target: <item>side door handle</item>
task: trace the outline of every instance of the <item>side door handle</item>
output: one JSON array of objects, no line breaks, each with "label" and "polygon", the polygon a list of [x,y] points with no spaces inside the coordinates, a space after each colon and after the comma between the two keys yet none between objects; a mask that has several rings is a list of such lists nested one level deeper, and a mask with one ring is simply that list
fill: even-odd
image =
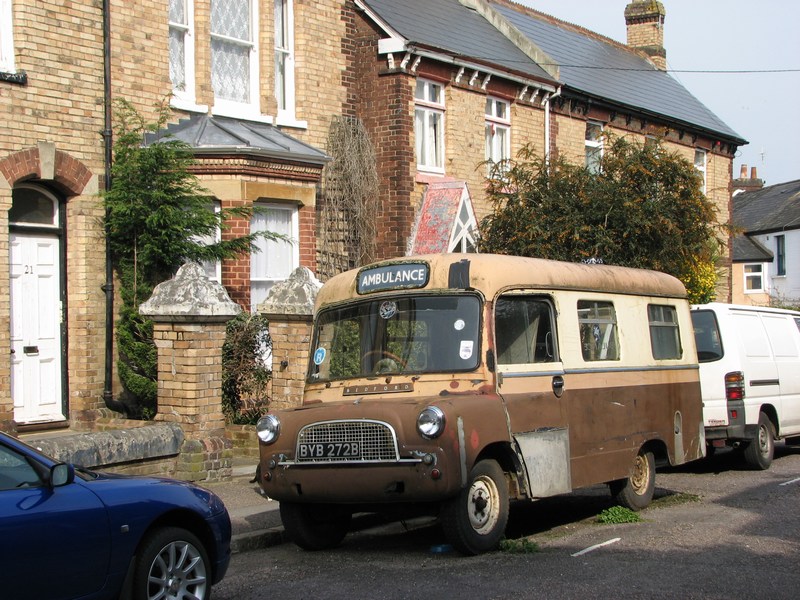
[{"label": "side door handle", "polygon": [[562,396],[564,389],[565,383],[563,377],[559,375],[553,377],[552,382],[552,386],[554,394],[559,398]]}]

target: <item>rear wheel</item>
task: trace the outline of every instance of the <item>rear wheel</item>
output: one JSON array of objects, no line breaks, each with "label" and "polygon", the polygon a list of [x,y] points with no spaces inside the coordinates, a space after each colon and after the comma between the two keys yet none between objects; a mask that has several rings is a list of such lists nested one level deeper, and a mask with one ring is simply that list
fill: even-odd
[{"label": "rear wheel", "polygon": [[746,464],[754,469],[761,470],[765,470],[769,468],[773,459],[774,453],[774,435],[773,426],[768,416],[764,412],[759,413],[758,429],[756,437],[745,446],[744,451],[744,456]]},{"label": "rear wheel", "polygon": [[465,554],[472,555],[491,550],[497,547],[504,534],[508,518],[509,505],[508,488],[504,473],[497,462],[493,460],[483,460],[475,465],[470,473],[468,485],[453,499],[447,502],[442,508],[442,525],[449,541],[456,549]]},{"label": "rear wheel", "polygon": [[292,541],[301,548],[312,551],[328,549],[338,546],[346,535],[349,529],[352,517],[352,513],[343,507],[334,505],[280,502],[280,514],[285,530]]},{"label": "rear wheel", "polygon": [[648,506],[653,498],[655,486],[655,461],[653,452],[641,451],[635,458],[631,474],[628,478],[613,481],[609,483],[611,493],[617,503],[622,506],[634,511],[638,511]]}]

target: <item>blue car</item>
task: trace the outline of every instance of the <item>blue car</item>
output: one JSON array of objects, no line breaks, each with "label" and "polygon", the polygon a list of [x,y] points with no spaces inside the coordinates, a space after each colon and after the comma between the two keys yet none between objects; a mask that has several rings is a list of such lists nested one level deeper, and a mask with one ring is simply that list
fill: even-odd
[{"label": "blue car", "polygon": [[16,439],[0,432],[0,596],[3,600],[120,599],[130,600],[184,598],[209,599],[212,585],[222,580],[229,564],[231,528],[229,515],[222,501],[210,491],[186,482],[159,478],[122,476],[92,472],[55,461]]}]

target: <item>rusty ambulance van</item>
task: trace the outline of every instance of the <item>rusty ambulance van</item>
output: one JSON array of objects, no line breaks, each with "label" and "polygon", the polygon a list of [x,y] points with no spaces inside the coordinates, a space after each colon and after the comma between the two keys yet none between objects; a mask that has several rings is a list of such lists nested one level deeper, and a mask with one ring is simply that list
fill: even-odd
[{"label": "rusty ambulance van", "polygon": [[279,501],[283,525],[293,541],[305,550],[336,547],[347,534],[352,514],[414,506],[436,509],[450,544],[464,554],[475,554],[495,548],[504,534],[511,501],[534,500],[605,482],[619,503],[638,511],[653,497],[656,461],[675,466],[704,456],[705,445],[698,368],[689,308],[682,283],[670,276],[652,271],[484,254],[442,254],[393,259],[334,276],[321,288],[317,299],[309,367],[302,407],[265,414],[257,425],[260,447],[259,484],[269,497]]}]

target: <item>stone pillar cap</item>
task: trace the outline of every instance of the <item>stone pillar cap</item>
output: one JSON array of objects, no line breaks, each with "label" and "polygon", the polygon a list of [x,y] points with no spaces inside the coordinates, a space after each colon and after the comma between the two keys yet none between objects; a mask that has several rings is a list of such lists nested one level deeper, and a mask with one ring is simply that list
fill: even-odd
[{"label": "stone pillar cap", "polygon": [[227,321],[241,312],[241,307],[231,300],[225,288],[217,282],[209,279],[200,265],[195,262],[187,262],[181,267],[173,278],[157,285],[149,299],[140,305],[140,313],[156,321]]},{"label": "stone pillar cap", "polygon": [[274,285],[271,289],[266,300],[258,306],[258,312],[264,314],[289,315],[312,315],[316,298],[322,284],[307,267],[297,267],[287,279]]}]

